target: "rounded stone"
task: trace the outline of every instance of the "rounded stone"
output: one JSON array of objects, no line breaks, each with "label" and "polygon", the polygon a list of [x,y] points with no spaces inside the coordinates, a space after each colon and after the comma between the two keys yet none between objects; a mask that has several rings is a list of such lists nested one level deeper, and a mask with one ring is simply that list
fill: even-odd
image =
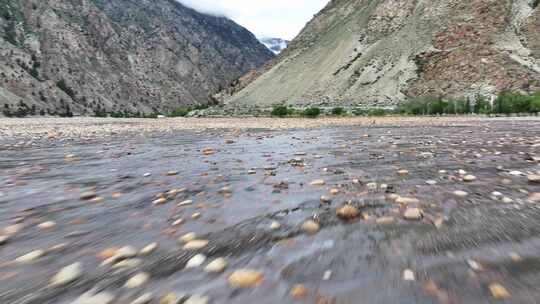
[{"label": "rounded stone", "polygon": [[316,234],[320,229],[320,225],[316,222],[312,220],[307,220],[309,221],[304,222],[301,227],[304,232],[311,235]]},{"label": "rounded stone", "polygon": [[418,208],[407,208],[405,212],[404,213],[404,218],[408,220],[418,220],[422,219],[423,215],[422,210]]},{"label": "rounded stone", "polygon": [[223,258],[217,258],[208,264],[204,269],[206,272],[213,273],[220,273],[224,271],[228,265],[228,262]]},{"label": "rounded stone", "polygon": [[149,280],[150,276],[149,274],[142,272],[144,273],[139,273],[132,277],[125,283],[124,287],[131,289],[139,287],[143,285]]},{"label": "rounded stone", "polygon": [[66,285],[75,281],[82,275],[82,263],[75,263],[61,269],[50,281],[50,286],[54,287],[58,287]]},{"label": "rounded stone", "polygon": [[261,284],[264,279],[264,277],[261,272],[255,270],[247,269],[241,269],[235,271],[229,276],[228,281],[230,286],[237,288],[244,288],[253,287]]},{"label": "rounded stone", "polygon": [[186,243],[183,247],[184,250],[198,250],[203,248],[207,246],[209,242],[208,240],[202,240],[196,239]]},{"label": "rounded stone", "polygon": [[357,208],[351,205],[347,204],[337,209],[337,216],[342,219],[345,220],[350,220],[354,219],[358,217],[360,213],[358,209],[359,208]]},{"label": "rounded stone", "polygon": [[194,268],[199,267],[205,262],[207,258],[205,255],[201,254],[197,254],[187,261],[185,268]]}]

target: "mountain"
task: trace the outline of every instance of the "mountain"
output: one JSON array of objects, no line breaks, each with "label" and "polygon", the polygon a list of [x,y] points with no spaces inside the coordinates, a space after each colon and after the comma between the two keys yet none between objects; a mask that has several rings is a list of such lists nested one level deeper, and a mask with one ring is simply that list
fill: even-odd
[{"label": "mountain", "polygon": [[213,102],[210,95],[249,71],[257,68],[275,56],[251,33],[227,18],[205,15],[172,0],[0,0],[0,107],[6,112],[65,114],[91,114],[95,112],[166,112],[181,106]]},{"label": "mountain", "polygon": [[261,38],[260,41],[262,43],[276,55],[282,52],[287,46],[287,45],[291,42],[280,38]]},{"label": "mountain", "polygon": [[321,105],[392,106],[405,99],[421,96],[434,96],[450,98],[469,97],[474,98],[479,94],[490,97],[502,90],[540,91],[540,8],[537,0],[333,0],[310,21],[300,34],[278,58],[243,89],[227,100],[229,106],[240,108],[246,106],[268,106],[275,103],[285,102],[296,105],[315,104]]}]

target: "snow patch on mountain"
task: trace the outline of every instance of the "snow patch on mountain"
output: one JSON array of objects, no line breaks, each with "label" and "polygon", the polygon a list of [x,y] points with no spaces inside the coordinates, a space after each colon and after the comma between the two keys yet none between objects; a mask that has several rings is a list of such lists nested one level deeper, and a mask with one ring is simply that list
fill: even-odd
[{"label": "snow patch on mountain", "polygon": [[290,42],[290,41],[285,40],[280,38],[261,38],[260,41],[263,44],[269,49],[276,54],[276,55],[280,53],[287,47]]}]

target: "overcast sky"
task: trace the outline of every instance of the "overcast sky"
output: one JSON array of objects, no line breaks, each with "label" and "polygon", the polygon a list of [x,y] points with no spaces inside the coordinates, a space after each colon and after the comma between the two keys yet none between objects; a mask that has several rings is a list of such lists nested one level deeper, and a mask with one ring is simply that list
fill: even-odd
[{"label": "overcast sky", "polygon": [[329,2],[329,0],[177,0],[182,3],[203,12],[227,16],[248,29],[259,37],[272,37],[288,39],[294,38],[309,20]]}]

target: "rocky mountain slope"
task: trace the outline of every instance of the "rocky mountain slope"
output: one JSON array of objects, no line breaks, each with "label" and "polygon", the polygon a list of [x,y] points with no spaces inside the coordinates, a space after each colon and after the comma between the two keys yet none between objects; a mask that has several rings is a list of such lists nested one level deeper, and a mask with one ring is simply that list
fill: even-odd
[{"label": "rocky mountain slope", "polygon": [[247,72],[260,66],[273,57],[272,53],[261,44],[250,32],[228,19],[202,14],[171,0],[0,0],[0,106],[4,112],[50,113],[62,115],[68,113],[92,114],[96,112],[167,112],[179,106],[212,102],[210,95]]},{"label": "rocky mountain slope", "polygon": [[245,88],[230,98],[227,104],[239,108],[245,105],[268,105],[284,102],[297,105],[313,104],[328,105],[392,106],[408,97],[427,96],[439,96],[449,98],[474,97],[480,94],[489,97],[504,89],[528,91],[540,90],[540,9],[538,0],[332,0],[305,28],[272,65]]}]

